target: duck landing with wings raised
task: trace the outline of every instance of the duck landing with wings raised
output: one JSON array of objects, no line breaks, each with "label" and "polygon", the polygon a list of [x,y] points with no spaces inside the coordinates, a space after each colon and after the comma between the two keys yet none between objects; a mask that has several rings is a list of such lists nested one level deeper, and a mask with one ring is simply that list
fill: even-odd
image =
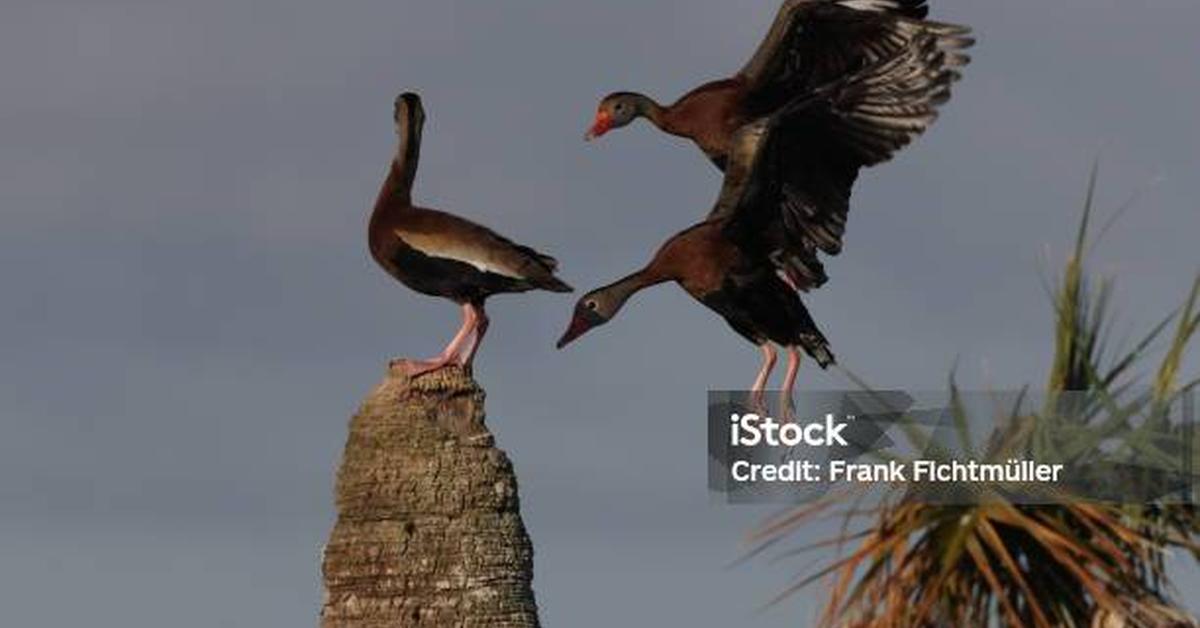
[{"label": "duck landing with wings raised", "polygon": [[[736,157],[736,139],[744,128],[769,126],[770,146],[762,151],[774,171],[765,191],[773,207],[759,207],[757,214],[777,213],[775,227],[792,242],[786,253],[795,259],[789,270],[805,276],[788,278],[818,286],[826,280],[814,251],[836,256],[842,250],[852,188],[862,167],[880,164],[929,127],[937,118],[936,107],[949,98],[949,84],[960,78],[960,71],[971,59],[964,51],[974,44],[969,27],[927,20],[927,0],[784,0],[768,32],[748,62],[733,76],[701,85],[667,107],[640,93],[617,92],[602,99],[586,139],[594,139],[643,117],[663,132],[689,139],[723,172]],[[872,73],[874,84],[857,81],[857,89],[871,92],[871,99],[857,98],[853,112],[840,105],[823,110],[810,106],[823,95],[865,73]],[[946,88],[931,96],[925,88],[933,77]],[[895,60],[910,57],[916,50],[922,57],[897,64]],[[878,68],[891,62],[892,72],[880,73]]]},{"label": "duck landing with wings raised", "polygon": [[671,107],[661,107],[643,96],[623,92],[604,99],[589,138],[643,117],[666,131],[693,139],[725,173],[722,192],[706,219],[669,239],[644,269],[581,297],[559,348],[612,319],[634,293],[659,283],[675,282],[702,304],[722,316],[737,333],[761,347],[764,360],[751,390],[753,401],[760,403],[780,345],[788,352],[788,369],[781,394],[781,407],[788,408],[802,350],[826,368],[835,362],[830,348],[798,294],[821,286],[827,279],[819,254],[836,255],[841,251],[852,188],[860,170],[887,161],[929,128],[969,58],[962,51],[973,44],[966,27],[926,22],[924,0],[786,0],[768,36],[750,62],[736,77],[700,87]]},{"label": "duck landing with wings raised", "polygon": [[371,255],[387,273],[418,293],[450,299],[462,307],[463,325],[439,356],[426,360],[395,359],[391,362],[412,378],[455,363],[470,369],[489,324],[484,304],[491,295],[542,290],[571,293],[572,288],[554,275],[558,264],[553,258],[511,241],[487,228],[451,214],[413,205],[411,194],[418,164],[425,114],[420,98],[414,93],[405,93],[396,98],[394,113],[398,146],[370,219],[368,238]]}]

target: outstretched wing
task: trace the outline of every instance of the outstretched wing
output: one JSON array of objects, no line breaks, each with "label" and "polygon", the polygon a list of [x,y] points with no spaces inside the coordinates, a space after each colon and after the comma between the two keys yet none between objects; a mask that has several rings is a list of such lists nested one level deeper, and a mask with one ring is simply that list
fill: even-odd
[{"label": "outstretched wing", "polygon": [[968,36],[969,28],[923,20],[928,11],[925,0],[785,0],[764,40],[739,75],[747,84],[751,111],[765,115],[798,95],[854,73],[872,64],[893,56],[908,48],[918,38],[931,36],[937,39],[939,48],[950,51],[967,47],[972,43]]},{"label": "outstretched wing", "polygon": [[801,290],[818,287],[827,279],[817,253],[836,255],[841,249],[852,186],[861,168],[885,161],[925,131],[937,118],[937,107],[949,98],[951,85],[959,76],[955,69],[964,62],[960,55],[947,55],[933,35],[925,35],[891,57],[880,60],[841,81],[829,84],[741,128],[734,138],[721,195],[707,219],[724,221],[723,231],[745,251],[767,256]]}]

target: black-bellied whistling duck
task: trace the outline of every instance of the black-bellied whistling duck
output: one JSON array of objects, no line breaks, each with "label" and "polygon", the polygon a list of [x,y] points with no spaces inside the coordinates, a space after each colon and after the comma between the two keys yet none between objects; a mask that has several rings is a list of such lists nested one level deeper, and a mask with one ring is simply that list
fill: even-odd
[{"label": "black-bellied whistling duck", "polygon": [[[826,279],[814,252],[837,255],[842,249],[851,193],[860,168],[888,160],[895,150],[926,130],[936,118],[935,107],[949,99],[949,84],[960,78],[959,69],[970,61],[964,50],[974,44],[968,27],[924,21],[928,9],[924,0],[785,0],[767,36],[746,66],[735,77],[703,85],[667,108],[642,95],[624,92],[603,99],[588,138],[595,137],[643,116],[667,132],[690,138],[724,171],[736,137],[744,127],[768,124],[772,126],[772,173],[756,187],[773,202],[759,204],[755,214],[759,225],[780,231],[769,236],[788,243],[781,255],[806,259],[807,263],[794,263],[789,273],[800,272],[806,276],[788,278],[818,286]],[[879,104],[863,101],[854,117],[839,116],[837,111],[801,116],[778,115],[815,100],[847,79],[918,49],[923,54],[905,63],[904,72],[877,74],[871,87]],[[906,102],[903,93],[911,89],[911,75],[938,76],[941,88],[905,121],[889,109],[880,117],[871,108]],[[871,133],[887,133],[903,141],[885,151],[853,149],[853,145],[872,142]],[[901,127],[882,131],[881,120]]]},{"label": "black-bellied whistling duck", "polygon": [[643,117],[665,132],[691,139],[722,170],[736,129],[778,109],[795,99],[903,50],[917,38],[933,36],[939,48],[949,52],[951,65],[964,65],[969,59],[958,51],[970,46],[969,28],[923,20],[929,11],[924,0],[785,0],[765,38],[747,64],[734,77],[710,82],[690,91],[673,104],[665,107],[644,94],[618,91],[602,99],[587,139],[591,140]]},{"label": "black-bellied whistling duck", "polygon": [[[861,166],[884,161],[932,123],[937,104],[943,101],[956,74],[933,39],[925,36],[894,56],[873,63],[858,72],[739,129],[732,140],[721,196],[705,221],[670,238],[645,268],[579,299],[570,326],[558,344],[560,348],[595,327],[610,321],[634,293],[651,286],[673,280],[702,304],[721,315],[739,334],[761,346],[765,358],[751,391],[759,401],[777,355],[770,343],[784,347],[790,356],[781,401],[790,401],[802,348],[824,368],[835,362],[828,345],[798,296],[825,281],[816,250],[807,239],[795,238],[790,213],[776,211],[783,196],[793,193],[816,199],[823,188],[787,189],[790,164],[826,164],[830,171],[852,176]],[[809,141],[793,140],[804,135]]]},{"label": "black-bellied whistling duck", "polygon": [[394,115],[399,144],[371,217],[368,232],[369,247],[373,257],[390,275],[417,292],[449,299],[462,305],[463,326],[440,355],[427,361],[393,360],[411,377],[442,368],[455,361],[469,369],[490,322],[484,308],[485,299],[495,294],[524,292],[539,289],[557,292],[570,292],[573,288],[554,276],[558,264],[553,258],[512,242],[487,228],[450,214],[413,206],[411,193],[418,164],[425,115],[420,98],[416,94],[406,93],[396,98]]},{"label": "black-bellied whistling duck", "polygon": [[[925,70],[958,79],[958,69],[970,61],[964,50],[973,44],[968,27],[924,21],[928,9],[924,0],[785,0],[766,37],[748,63],[732,78],[711,82],[688,93],[673,105],[663,106],[641,94],[621,92],[607,96],[600,104],[588,140],[643,117],[665,132],[691,139],[720,169],[725,170],[735,136],[742,127],[762,121],[871,66],[920,46],[937,53],[924,57]],[[817,115],[793,124],[777,125],[774,142],[795,144],[799,148],[778,165],[778,175],[772,178],[774,204],[760,210],[778,214],[778,223],[797,246],[835,255],[841,251],[851,192],[860,166],[876,163],[882,159],[842,158],[836,145],[828,147],[831,131]],[[880,79],[893,81],[891,91],[907,90],[906,77],[898,75]],[[913,123],[925,128],[933,121],[931,117]],[[863,103],[862,117],[869,120],[869,103]]]},{"label": "black-bellied whistling duck", "polygon": [[782,279],[770,263],[731,240],[724,232],[724,221],[713,220],[698,224],[676,235],[665,243],[646,267],[622,279],[584,295],[577,304],[569,327],[557,344],[560,349],[590,330],[611,320],[632,296],[641,290],[669,281],[675,281],[691,296],[724,318],[736,332],[761,348],[764,356],[763,364],[751,388],[755,403],[759,402],[777,358],[774,344],[784,347],[788,354],[788,366],[783,390],[791,392],[800,364],[800,347],[824,368],[833,364],[835,359],[825,338],[818,329],[795,289]]}]

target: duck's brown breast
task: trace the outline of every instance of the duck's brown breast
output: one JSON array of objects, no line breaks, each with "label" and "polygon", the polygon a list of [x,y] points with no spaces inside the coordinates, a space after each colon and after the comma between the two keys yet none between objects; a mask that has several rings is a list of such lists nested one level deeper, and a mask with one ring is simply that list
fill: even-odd
[{"label": "duck's brown breast", "polygon": [[687,94],[667,110],[666,123],[667,129],[691,139],[712,159],[722,164],[728,151],[733,133],[747,121],[743,106],[746,88],[740,79],[727,79],[706,84]]},{"label": "duck's brown breast", "polygon": [[723,236],[719,225],[715,222],[702,223],[682,232],[667,242],[656,257],[654,264],[660,272],[675,279],[691,296],[700,299],[720,289],[728,273],[742,261],[741,252]]}]

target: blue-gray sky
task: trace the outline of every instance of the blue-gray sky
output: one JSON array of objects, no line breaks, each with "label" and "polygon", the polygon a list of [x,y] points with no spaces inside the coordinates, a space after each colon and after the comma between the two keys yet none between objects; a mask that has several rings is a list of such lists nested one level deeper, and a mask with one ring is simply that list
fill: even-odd
[{"label": "blue-gray sky", "polygon": [[[430,118],[416,196],[424,204],[460,213],[561,257],[565,277],[586,290],[641,265],[663,239],[707,213],[720,178],[693,147],[639,125],[589,146],[580,140],[600,95],[637,88],[668,101],[694,85],[736,71],[760,39],[778,4],[708,0],[283,2],[263,1],[14,0],[0,23],[0,287],[0,608],[19,626],[294,626],[314,623],[320,599],[317,555],[332,519],[331,484],[349,416],[392,356],[436,352],[457,325],[455,306],[410,294],[372,265],[363,243],[366,217],[392,148],[391,101],[401,89],[422,92]],[[857,187],[845,254],[827,265],[833,280],[807,300],[843,363],[881,387],[939,388],[956,358],[965,383],[1003,387],[1042,382],[1049,355],[1050,314],[1038,272],[1062,262],[1078,213],[1090,161],[1102,154],[1100,209],[1111,210],[1140,188],[1143,197],[1097,251],[1096,267],[1119,277],[1120,333],[1149,325],[1179,302],[1197,269],[1200,75],[1199,5],[1192,1],[934,2],[934,17],[976,27],[975,61],[935,129],[895,161],[866,173]],[[705,492],[704,397],[706,389],[744,387],[752,377],[758,353],[675,288],[665,287],[639,297],[617,321],[560,353],[552,350],[573,300],[556,294],[498,298],[477,373],[489,392],[490,423],[520,472],[525,516],[537,549],[536,587],[546,625],[612,626],[638,616],[648,625],[805,625],[809,598],[754,616],[800,562],[722,569],[762,511],[717,506]],[[845,387],[839,375],[803,370],[804,388]]]}]

